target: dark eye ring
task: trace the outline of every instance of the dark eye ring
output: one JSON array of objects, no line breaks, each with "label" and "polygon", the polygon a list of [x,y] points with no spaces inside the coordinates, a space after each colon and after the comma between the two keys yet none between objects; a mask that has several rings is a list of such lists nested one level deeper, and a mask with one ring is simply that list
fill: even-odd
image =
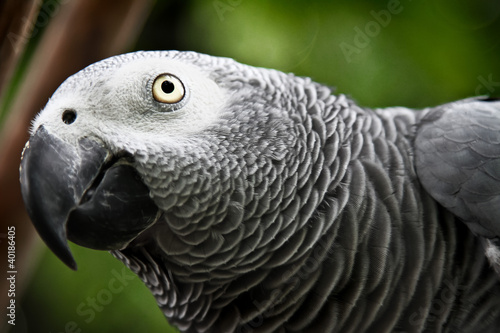
[{"label": "dark eye ring", "polygon": [[62,121],[66,124],[68,125],[73,123],[76,119],[77,118],[77,114],[75,110],[69,109],[68,109],[64,111],[62,115]]}]

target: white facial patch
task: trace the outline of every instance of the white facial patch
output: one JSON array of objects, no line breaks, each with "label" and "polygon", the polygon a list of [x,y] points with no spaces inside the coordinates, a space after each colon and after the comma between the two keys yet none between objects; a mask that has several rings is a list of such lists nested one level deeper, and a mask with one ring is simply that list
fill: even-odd
[{"label": "white facial patch", "polygon": [[[216,122],[225,104],[226,99],[223,91],[214,81],[209,78],[208,73],[202,71],[194,65],[173,59],[163,58],[143,58],[125,64],[114,73],[106,84],[110,88],[111,94],[110,99],[112,103],[105,111],[115,119],[120,119],[129,127],[127,130],[172,137],[182,136],[197,133]],[[153,96],[153,84],[156,78],[165,74],[175,76],[183,86],[184,96],[181,100],[175,103],[162,103]]]},{"label": "white facial patch", "polygon": [[[49,132],[56,133],[64,140],[74,142],[82,136],[96,136],[116,147],[126,143],[133,146],[134,142],[153,142],[157,144],[163,141],[182,140],[198,133],[217,122],[226,103],[226,94],[209,76],[210,72],[185,60],[168,58],[168,56],[159,54],[154,57],[142,57],[130,59],[112,66],[91,66],[69,78],[63,83],[33,124],[33,131],[43,124]],[[178,102],[164,103],[153,96],[153,84],[158,77],[165,74],[173,76],[179,80],[182,86],[184,95]],[[63,112],[68,109],[75,110],[76,118],[72,124],[66,124],[63,120]]]}]

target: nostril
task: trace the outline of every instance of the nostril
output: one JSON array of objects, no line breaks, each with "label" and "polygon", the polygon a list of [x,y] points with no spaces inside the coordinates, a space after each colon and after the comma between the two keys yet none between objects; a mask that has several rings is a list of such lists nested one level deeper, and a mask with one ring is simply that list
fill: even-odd
[{"label": "nostril", "polygon": [[65,124],[71,124],[76,120],[77,116],[77,115],[76,111],[69,109],[70,110],[65,110],[62,115],[62,119]]}]

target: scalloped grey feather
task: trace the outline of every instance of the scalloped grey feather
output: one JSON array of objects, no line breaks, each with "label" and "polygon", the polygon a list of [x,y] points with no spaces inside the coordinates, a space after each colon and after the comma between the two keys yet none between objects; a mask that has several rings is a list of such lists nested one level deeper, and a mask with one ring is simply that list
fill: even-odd
[{"label": "scalloped grey feather", "polygon": [[[500,298],[498,238],[500,234],[500,101],[483,98],[472,98],[420,111],[401,107],[378,109],[362,108],[343,95],[334,95],[331,88],[291,74],[243,65],[229,59],[188,52],[139,52],[114,57],[95,64],[69,78],[54,95],[34,124],[32,135],[41,126],[70,144],[82,137],[96,138],[114,155],[125,152],[159,210],[159,217],[122,248],[111,248],[113,254],[139,276],[150,289],[169,322],[185,332],[497,332],[500,328]],[[185,83],[190,98],[168,111],[136,94],[131,83],[124,83],[128,95],[113,93],[119,81],[140,72],[143,59],[167,59],[195,69],[221,90],[221,101],[213,115],[200,103],[194,112],[210,118],[202,127],[196,120],[182,123],[184,110],[198,98],[199,88]],[[76,109],[80,123],[60,124],[60,109]],[[162,133],[163,117],[182,122]],[[155,121],[159,130],[142,142],[142,132],[150,131]],[[114,123],[127,122],[134,117],[126,134]],[[137,62],[133,72],[123,68]],[[183,71],[173,72],[182,82]],[[110,100],[116,96],[127,96],[120,100]]]}]

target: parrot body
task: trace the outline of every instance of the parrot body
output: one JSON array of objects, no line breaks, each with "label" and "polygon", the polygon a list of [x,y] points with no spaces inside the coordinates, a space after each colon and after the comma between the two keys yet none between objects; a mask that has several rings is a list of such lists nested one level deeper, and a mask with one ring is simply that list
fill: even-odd
[{"label": "parrot body", "polygon": [[[146,283],[167,319],[183,332],[494,332],[500,327],[499,249],[500,221],[500,102],[491,99],[473,98],[422,110],[402,108],[372,109],[360,107],[343,95],[333,95],[331,89],[304,78],[272,70],[242,65],[232,60],[187,52],[135,52],[101,61],[67,79],[33,123],[32,135],[24,152],[21,167],[23,197],[36,228],[53,251],[71,267],[76,268],[65,239],[87,247],[110,251]],[[61,183],[76,183],[61,195],[57,185],[39,179],[62,178]],[[50,207],[41,201],[39,192],[56,203]],[[50,154],[36,154],[48,148]]]}]

